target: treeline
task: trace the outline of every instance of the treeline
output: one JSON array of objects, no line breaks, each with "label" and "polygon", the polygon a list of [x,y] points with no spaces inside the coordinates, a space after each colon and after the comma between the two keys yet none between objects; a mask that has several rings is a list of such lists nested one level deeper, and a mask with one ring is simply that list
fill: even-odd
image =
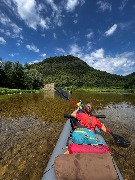
[{"label": "treeline", "polygon": [[17,62],[13,63],[9,61],[5,63],[2,63],[1,67],[0,68],[0,87],[16,88],[27,89],[40,89],[45,84],[51,83],[54,82],[56,86],[63,87],[70,87],[70,89],[81,88],[81,87],[86,88],[118,88],[116,89],[123,88],[135,88],[135,73],[133,73],[127,76],[121,76],[108,73],[103,71],[97,70],[91,67],[83,61],[80,59],[76,57],[68,55],[69,56],[51,57],[46,59],[41,62],[30,65],[26,63],[24,66],[23,66]]},{"label": "treeline", "polygon": [[30,90],[35,89],[40,89],[43,85],[43,78],[42,74],[41,74],[34,68],[35,69],[31,68],[30,69],[30,65],[26,63],[23,67],[19,62],[12,62],[8,61],[4,63],[3,64],[1,60],[0,69],[0,87],[15,89],[26,89]]}]

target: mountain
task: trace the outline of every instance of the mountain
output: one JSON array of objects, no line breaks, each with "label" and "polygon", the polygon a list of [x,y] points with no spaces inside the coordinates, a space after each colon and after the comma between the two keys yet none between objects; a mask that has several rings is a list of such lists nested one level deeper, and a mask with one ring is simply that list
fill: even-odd
[{"label": "mountain", "polygon": [[126,76],[128,78],[135,78],[135,72],[132,73]]},{"label": "mountain", "polygon": [[52,57],[45,59],[41,62],[37,63],[31,65],[30,68],[36,68],[43,76],[44,80],[44,84],[50,83],[54,82],[56,86],[67,87],[104,87],[119,88],[123,88],[126,84],[128,87],[127,82],[131,77],[131,75],[134,80],[135,74],[134,72],[130,75],[126,76],[122,76],[108,73],[104,71],[97,70],[91,67],[86,63],[82,60],[76,57],[69,55],[66,56]]},{"label": "mountain", "polygon": [[130,74],[125,77],[126,81],[124,87],[125,88],[135,88],[135,72],[134,72]]}]

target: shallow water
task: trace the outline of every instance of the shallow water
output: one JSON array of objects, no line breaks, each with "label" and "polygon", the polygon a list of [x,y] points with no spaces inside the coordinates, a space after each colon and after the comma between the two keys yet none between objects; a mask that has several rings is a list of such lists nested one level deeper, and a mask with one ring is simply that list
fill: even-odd
[{"label": "shallow water", "polygon": [[[70,114],[74,110],[74,106],[68,101],[60,98],[55,95],[53,91],[43,92],[45,93],[33,94],[28,94],[14,95],[0,96],[0,131],[1,135],[0,140],[0,180],[10,179],[14,179],[19,180],[24,179],[29,180],[40,180],[42,176],[47,163],[61,131],[63,127],[66,120],[63,118],[63,114]],[[98,114],[105,114],[107,119],[100,119],[113,133],[121,135],[126,139],[131,141],[132,145],[128,148],[124,149],[120,147],[116,146],[111,136],[106,133],[105,138],[111,149],[114,157],[121,171],[124,178],[129,180],[134,179],[135,175],[134,173],[135,171],[135,124],[135,95],[131,94],[100,93],[73,92],[71,97],[76,103],[81,99],[84,103],[92,101],[94,106],[95,112]]]}]

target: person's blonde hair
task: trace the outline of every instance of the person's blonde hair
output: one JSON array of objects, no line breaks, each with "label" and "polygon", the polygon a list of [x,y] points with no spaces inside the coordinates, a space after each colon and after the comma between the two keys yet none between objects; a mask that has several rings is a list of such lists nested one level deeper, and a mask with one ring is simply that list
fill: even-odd
[{"label": "person's blonde hair", "polygon": [[87,113],[91,115],[93,110],[93,106],[92,103],[87,103],[84,108]]}]

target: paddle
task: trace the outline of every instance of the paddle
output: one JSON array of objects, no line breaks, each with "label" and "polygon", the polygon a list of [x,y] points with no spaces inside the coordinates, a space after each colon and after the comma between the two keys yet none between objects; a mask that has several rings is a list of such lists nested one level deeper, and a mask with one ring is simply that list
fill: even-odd
[{"label": "paddle", "polygon": [[[57,91],[55,91],[58,96],[66,100],[68,100],[76,107],[78,107],[78,104],[76,103],[71,99],[69,99],[68,94],[60,88],[53,88]],[[98,118],[106,118],[106,116],[104,115],[92,115]],[[83,109],[81,110],[85,113],[87,112]]]},{"label": "paddle", "polygon": [[126,148],[130,146],[131,142],[126,140],[121,136],[113,133],[107,128],[106,127],[107,132],[108,132],[112,135],[114,139],[117,144],[118,145],[124,148]]},{"label": "paddle", "polygon": [[58,96],[66,100],[69,100],[74,106],[78,107],[77,102],[76,104],[73,100],[69,99],[68,94],[60,88],[53,88],[57,91],[55,91]]},{"label": "paddle", "polygon": [[[111,134],[117,144],[118,145],[125,148],[130,146],[131,142],[130,144],[130,141],[126,141],[123,137],[113,133],[107,128],[106,127],[107,132]],[[60,88],[55,88],[56,91],[55,91],[58,96],[66,100],[68,100],[76,107],[78,107],[77,103],[76,103],[71,99],[69,99],[68,94]],[[83,112],[86,113],[85,110],[82,109]],[[102,117],[103,119],[103,114]]]},{"label": "paddle", "polygon": [[[100,115],[92,114],[92,116],[94,116],[98,118],[106,118],[106,116],[104,115]],[[64,114],[64,118],[73,118],[73,116],[69,114]]]}]

